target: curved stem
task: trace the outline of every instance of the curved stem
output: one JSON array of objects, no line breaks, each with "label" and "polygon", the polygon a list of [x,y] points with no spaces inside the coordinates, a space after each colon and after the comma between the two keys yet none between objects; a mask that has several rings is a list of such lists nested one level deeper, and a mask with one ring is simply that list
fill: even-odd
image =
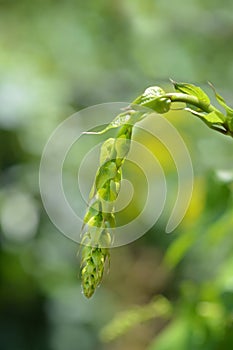
[{"label": "curved stem", "polygon": [[[187,104],[192,105],[199,108],[202,111],[207,114],[212,112],[216,112],[218,116],[223,122],[222,126],[217,126],[213,124],[208,123],[207,125],[212,129],[217,131],[225,135],[227,135],[233,137],[233,131],[230,130],[227,123],[227,117],[215,107],[211,104],[208,104],[200,100],[195,96],[182,93],[178,93],[174,92],[175,93],[169,93],[165,94],[166,97],[170,99],[172,103],[179,102]],[[196,114],[190,110],[191,113],[198,116],[198,113]]]},{"label": "curved stem", "polygon": [[221,113],[217,108],[210,104],[208,104],[198,99],[196,96],[184,94],[182,93],[168,93],[164,96],[169,97],[172,102],[182,102],[188,104],[190,104],[199,108],[204,112],[209,113],[214,111],[220,113]]}]

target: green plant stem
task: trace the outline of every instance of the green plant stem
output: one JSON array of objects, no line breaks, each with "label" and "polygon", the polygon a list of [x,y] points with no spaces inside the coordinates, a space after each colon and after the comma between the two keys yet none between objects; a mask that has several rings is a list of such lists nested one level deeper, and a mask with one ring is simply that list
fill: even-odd
[{"label": "green plant stem", "polygon": [[[223,125],[221,126],[217,126],[213,124],[209,123],[206,123],[210,128],[223,134],[228,136],[233,137],[233,131],[229,130],[228,124],[227,123],[227,119],[216,107],[211,104],[208,104],[204,102],[199,100],[196,96],[189,95],[181,93],[166,93],[165,96],[170,99],[172,103],[181,102],[179,103],[184,103],[188,105],[194,106],[198,108],[205,113],[207,113],[216,112],[221,119],[223,123]],[[195,115],[195,111],[191,111],[191,113]],[[190,111],[187,107],[186,110]]]},{"label": "green plant stem", "polygon": [[[211,104],[208,104],[204,102],[199,100],[196,96],[189,95],[181,93],[168,93],[164,95],[169,98],[173,102],[180,102],[192,105],[201,109],[203,112],[210,113],[214,111],[215,112],[220,113],[220,111],[215,107]],[[223,121],[225,121],[225,117],[224,120],[222,117]]]}]

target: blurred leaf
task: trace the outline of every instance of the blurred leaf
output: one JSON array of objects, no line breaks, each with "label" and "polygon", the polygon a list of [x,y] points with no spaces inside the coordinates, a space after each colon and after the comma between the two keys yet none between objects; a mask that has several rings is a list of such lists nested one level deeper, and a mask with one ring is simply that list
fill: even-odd
[{"label": "blurred leaf", "polygon": [[189,331],[189,326],[185,318],[181,318],[172,322],[163,332],[158,335],[149,347],[148,350],[169,350],[173,349],[186,350],[191,348],[187,348],[187,342]]},{"label": "blurred leaf", "polygon": [[171,315],[172,307],[169,301],[165,298],[161,296],[157,296],[153,301],[146,305],[136,307],[133,309],[125,311],[116,315],[114,319],[101,330],[100,337],[104,342],[108,342],[113,340],[125,334],[132,328],[142,322],[144,322],[156,317],[168,319]]},{"label": "blurred leaf", "polygon": [[165,254],[164,261],[168,266],[173,268],[180,262],[197,239],[197,232],[193,231],[189,232],[186,232],[181,235],[178,236],[174,241],[168,248]]}]

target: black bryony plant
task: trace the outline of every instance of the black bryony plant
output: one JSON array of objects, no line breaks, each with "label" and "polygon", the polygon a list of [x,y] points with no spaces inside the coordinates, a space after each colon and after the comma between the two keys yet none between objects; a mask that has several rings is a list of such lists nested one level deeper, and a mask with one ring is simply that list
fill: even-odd
[{"label": "black bryony plant", "polygon": [[[102,281],[106,261],[110,259],[109,249],[111,246],[112,240],[111,229],[115,229],[116,223],[114,204],[119,194],[122,177],[122,167],[129,151],[134,125],[146,117],[153,112],[163,114],[169,111],[174,103],[181,102],[185,104],[183,109],[191,113],[202,120],[208,127],[225,135],[233,136],[233,109],[228,106],[223,98],[217,93],[212,84],[208,83],[213,90],[217,101],[225,109],[225,114],[211,104],[210,100],[206,93],[199,87],[191,84],[183,83],[178,83],[172,80],[171,81],[176,91],[167,93],[159,87],[153,86],[146,89],[143,94],[138,97],[103,130],[99,132],[87,132],[87,134],[104,134],[108,129],[120,128],[115,138],[110,138],[105,141],[102,146],[100,155],[99,166],[89,198],[89,204],[83,221],[82,240],[81,265],[80,270],[83,292],[86,297],[90,298]],[[148,108],[137,108],[137,105]]]}]

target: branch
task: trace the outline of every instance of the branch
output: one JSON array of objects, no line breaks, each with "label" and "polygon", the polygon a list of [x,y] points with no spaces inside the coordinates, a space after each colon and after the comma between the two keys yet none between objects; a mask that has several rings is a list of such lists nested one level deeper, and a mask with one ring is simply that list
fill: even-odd
[{"label": "branch", "polygon": [[[210,84],[213,90],[218,103],[226,110],[226,116],[210,103],[210,99],[202,89],[194,85],[183,83],[172,82],[175,88],[176,92],[165,93],[160,87],[154,86],[147,88],[142,95],[138,97],[103,130],[99,132],[86,132],[86,134],[103,134],[108,130],[114,128],[120,128],[116,138],[109,138],[102,144],[99,164],[92,189],[90,195],[90,201],[83,222],[83,236],[82,243],[84,246],[82,250],[80,274],[81,276],[83,292],[87,299],[91,297],[102,280],[106,261],[110,259],[109,249],[112,241],[111,231],[115,226],[115,202],[119,194],[122,175],[122,167],[126,157],[130,149],[132,132],[135,124],[148,116],[154,111],[160,114],[170,111],[173,103],[181,102],[185,104],[184,109],[200,119],[210,128],[225,135],[233,136],[233,109],[227,105],[224,99],[215,91],[214,87]],[[148,108],[137,108],[137,105]]]}]

